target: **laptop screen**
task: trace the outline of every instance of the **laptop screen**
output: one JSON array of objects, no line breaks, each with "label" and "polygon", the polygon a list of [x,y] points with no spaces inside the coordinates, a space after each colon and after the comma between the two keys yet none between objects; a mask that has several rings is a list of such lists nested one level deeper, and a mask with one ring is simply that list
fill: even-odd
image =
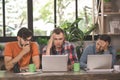
[{"label": "laptop screen", "polygon": [[112,55],[108,54],[103,54],[105,55],[88,55],[87,60],[87,68],[91,70],[92,69],[111,69],[112,65]]},{"label": "laptop screen", "polygon": [[67,65],[68,59],[68,55],[43,55],[42,58],[42,71],[67,71]]}]

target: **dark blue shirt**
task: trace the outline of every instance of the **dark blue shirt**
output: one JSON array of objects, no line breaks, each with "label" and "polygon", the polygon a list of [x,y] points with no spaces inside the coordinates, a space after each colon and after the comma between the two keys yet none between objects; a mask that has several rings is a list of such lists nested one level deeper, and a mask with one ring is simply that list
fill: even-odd
[{"label": "dark blue shirt", "polygon": [[87,68],[87,55],[98,55],[101,54],[99,55],[107,54],[111,54],[112,56],[112,65],[114,65],[116,61],[116,50],[111,46],[109,46],[108,51],[98,52],[100,53],[96,52],[96,44],[94,44],[96,43],[92,44],[86,47],[83,52],[80,59],[80,64],[81,68],[84,68],[82,69]]}]

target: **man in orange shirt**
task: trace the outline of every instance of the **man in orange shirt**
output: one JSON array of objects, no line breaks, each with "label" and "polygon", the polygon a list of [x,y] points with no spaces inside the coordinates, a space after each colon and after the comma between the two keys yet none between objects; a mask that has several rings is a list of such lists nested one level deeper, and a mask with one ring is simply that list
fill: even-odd
[{"label": "man in orange shirt", "polygon": [[28,68],[28,66],[30,63],[31,60],[35,65],[38,70],[40,65],[39,52],[39,48],[36,42],[33,42],[31,41],[32,37],[32,33],[29,29],[25,28],[22,28],[18,31],[17,36],[17,40],[19,41],[8,42],[5,47],[4,54],[5,68],[10,71],[14,69],[15,65],[17,64],[19,68],[19,70],[27,70]]}]

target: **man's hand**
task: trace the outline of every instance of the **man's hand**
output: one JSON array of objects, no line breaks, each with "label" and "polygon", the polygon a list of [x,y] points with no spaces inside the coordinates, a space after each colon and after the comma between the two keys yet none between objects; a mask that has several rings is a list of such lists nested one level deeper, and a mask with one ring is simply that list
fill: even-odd
[{"label": "man's hand", "polygon": [[73,69],[73,65],[68,65],[67,68],[68,71],[72,71]]},{"label": "man's hand", "polygon": [[50,55],[50,50],[53,44],[54,34],[52,34],[48,42],[46,53],[46,55]]},{"label": "man's hand", "polygon": [[27,44],[22,47],[23,48],[22,53],[23,51],[24,55],[28,53],[30,50],[30,44]]},{"label": "man's hand", "polygon": [[48,43],[48,47],[51,48],[53,43],[54,38],[54,34],[52,34],[50,38]]},{"label": "man's hand", "polygon": [[108,46],[109,46],[108,42],[103,41],[102,40],[101,45],[102,50],[107,51],[108,50]]}]

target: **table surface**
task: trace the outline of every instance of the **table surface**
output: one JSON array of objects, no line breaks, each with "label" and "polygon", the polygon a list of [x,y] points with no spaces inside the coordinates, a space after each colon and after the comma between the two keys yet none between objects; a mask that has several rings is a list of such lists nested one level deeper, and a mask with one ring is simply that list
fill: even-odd
[{"label": "table surface", "polygon": [[96,72],[98,73],[88,73],[84,71],[81,70],[80,72],[71,72],[73,71],[69,72],[41,72],[43,71],[32,73],[27,73],[29,72],[25,73],[20,73],[18,74],[19,73],[15,73],[4,71],[0,71],[0,80],[120,80],[120,72],[114,72],[100,73]]}]

